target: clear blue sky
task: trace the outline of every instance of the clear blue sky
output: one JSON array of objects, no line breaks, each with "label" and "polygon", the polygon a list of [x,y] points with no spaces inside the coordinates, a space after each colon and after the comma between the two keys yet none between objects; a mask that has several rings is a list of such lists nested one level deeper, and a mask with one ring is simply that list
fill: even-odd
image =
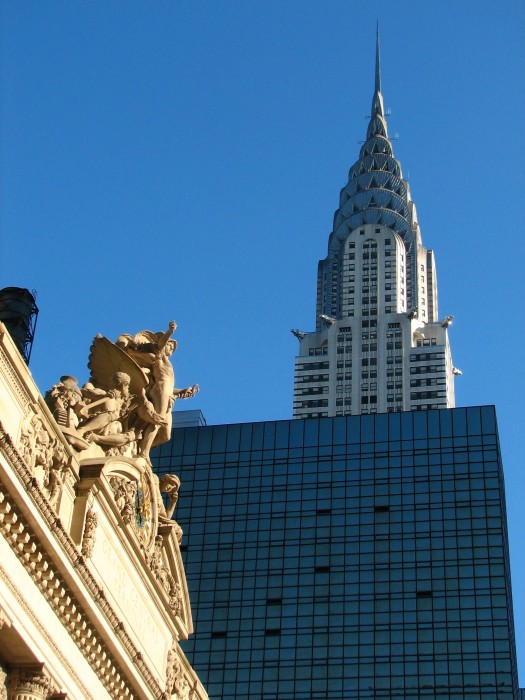
[{"label": "clear blue sky", "polygon": [[391,133],[400,134],[394,146],[417,206],[424,244],[436,251],[441,315],[455,315],[450,334],[455,365],[464,371],[456,383],[458,405],[497,404],[506,479],[516,623],[522,682],[525,686],[525,572],[524,365],[524,201],[525,3],[521,0],[473,0],[429,2],[378,0],[193,0],[117,1],[3,0],[1,6],[0,207],[2,285],[37,289],[40,313],[30,369],[43,392],[67,372],[86,382],[90,340],[99,332],[111,338],[144,329],[163,330],[173,317],[178,323],[177,386],[200,383],[201,395],[179,407],[201,408],[210,423],[291,418],[294,353],[298,344],[289,329],[314,329],[316,265],[324,257],[338,196],[364,137],[373,89],[375,24],[380,19],[383,89]]}]

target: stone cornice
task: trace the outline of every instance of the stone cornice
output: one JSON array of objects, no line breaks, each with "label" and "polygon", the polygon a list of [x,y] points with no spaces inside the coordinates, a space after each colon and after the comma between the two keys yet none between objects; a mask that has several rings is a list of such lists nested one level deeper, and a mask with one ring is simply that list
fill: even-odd
[{"label": "stone cornice", "polygon": [[[28,394],[27,389],[22,382],[18,373],[14,369],[11,361],[4,348],[0,346],[0,370],[8,376],[10,380],[10,384],[16,392],[19,401],[22,406],[27,406],[32,399]],[[3,341],[5,336],[0,336]],[[2,325],[0,325],[0,331]]]}]

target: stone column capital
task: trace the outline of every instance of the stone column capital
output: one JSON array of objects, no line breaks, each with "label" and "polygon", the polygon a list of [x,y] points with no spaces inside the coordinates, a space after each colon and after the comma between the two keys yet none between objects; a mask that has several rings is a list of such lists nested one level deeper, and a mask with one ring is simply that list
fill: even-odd
[{"label": "stone column capital", "polygon": [[25,666],[14,669],[11,674],[11,687],[10,700],[46,700],[52,685],[50,678],[45,673],[42,665]]}]

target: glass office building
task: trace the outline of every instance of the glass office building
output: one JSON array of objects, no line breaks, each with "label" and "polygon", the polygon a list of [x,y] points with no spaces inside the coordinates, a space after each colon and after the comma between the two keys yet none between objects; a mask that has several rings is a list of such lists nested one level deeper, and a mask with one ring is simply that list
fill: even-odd
[{"label": "glass office building", "polygon": [[183,548],[196,632],[183,646],[213,700],[348,700],[370,698],[432,698],[439,700],[515,700],[518,693],[503,479],[494,407],[474,407],[452,409],[174,429],[172,441],[156,451],[156,470],[176,472],[183,482],[175,517],[184,529]]}]

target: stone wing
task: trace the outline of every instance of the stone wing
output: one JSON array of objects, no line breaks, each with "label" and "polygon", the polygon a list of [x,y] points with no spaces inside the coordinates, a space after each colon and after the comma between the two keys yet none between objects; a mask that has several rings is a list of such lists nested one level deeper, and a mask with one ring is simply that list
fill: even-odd
[{"label": "stone wing", "polygon": [[137,363],[125,352],[105,337],[97,336],[91,345],[88,366],[91,372],[91,382],[96,386],[107,390],[113,386],[111,380],[114,372],[124,372],[130,376],[130,393],[139,395],[148,384],[148,379],[145,373]]}]

